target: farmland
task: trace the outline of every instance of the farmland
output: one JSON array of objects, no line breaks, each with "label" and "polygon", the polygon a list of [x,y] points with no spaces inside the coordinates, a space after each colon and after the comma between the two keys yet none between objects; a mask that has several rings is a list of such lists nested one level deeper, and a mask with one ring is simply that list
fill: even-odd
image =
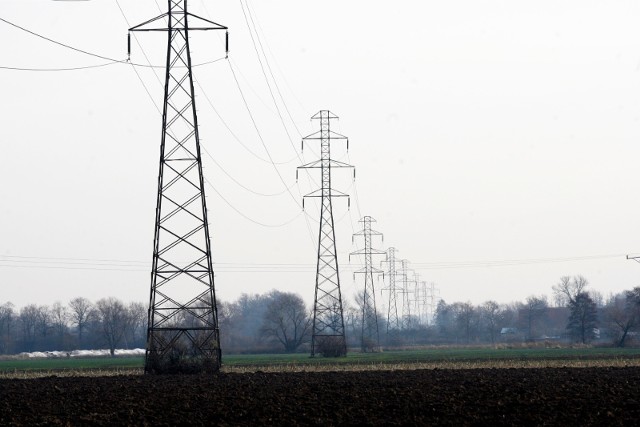
[{"label": "farmland", "polygon": [[500,424],[574,424],[579,419],[582,425],[632,425],[640,414],[636,393],[640,377],[640,350],[601,348],[434,348],[369,354],[351,353],[345,359],[309,358],[307,354],[267,355],[227,355],[221,372],[213,376],[142,376],[142,357],[33,359],[0,360],[0,424],[28,425],[45,424],[180,424],[205,425],[214,420],[221,425],[274,425],[397,424],[464,425],[494,423]]},{"label": "farmland", "polygon": [[[455,369],[465,369],[477,367],[545,367],[568,366],[574,367],[623,366],[640,366],[640,349],[632,348],[454,348],[445,347],[375,353],[364,353],[352,352],[345,358],[310,358],[308,354],[262,354],[228,355],[223,357],[223,372],[249,372],[258,370],[271,372],[351,370],[358,371],[369,370],[428,369],[438,368]],[[6,358],[0,361],[0,377],[30,377],[48,375],[95,375],[136,374],[141,372],[144,362],[142,357],[102,357],[68,358]]]}]

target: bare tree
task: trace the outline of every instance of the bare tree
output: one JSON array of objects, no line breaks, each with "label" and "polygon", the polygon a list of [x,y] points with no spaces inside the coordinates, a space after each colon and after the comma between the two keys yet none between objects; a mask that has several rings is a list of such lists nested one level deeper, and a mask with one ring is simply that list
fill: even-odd
[{"label": "bare tree", "polygon": [[93,308],[93,304],[87,299],[82,297],[78,297],[71,300],[68,305],[70,309],[69,317],[73,325],[77,326],[78,336],[78,343],[81,348],[83,344],[83,335],[90,320]]},{"label": "bare tree", "polygon": [[502,311],[498,303],[494,301],[487,301],[482,305],[481,310],[481,314],[485,324],[490,337],[491,343],[494,344],[496,340],[495,339],[498,332],[499,324],[501,317]]},{"label": "bare tree", "polygon": [[527,332],[526,338],[529,340],[533,339],[535,329],[539,320],[544,316],[548,308],[548,303],[545,296],[529,296],[526,300],[525,304],[523,304],[522,308],[524,312],[524,320]]},{"label": "bare tree", "polygon": [[30,304],[21,308],[19,314],[18,319],[24,348],[30,351],[34,350],[38,326],[39,310],[38,306],[34,304]]},{"label": "bare tree", "polygon": [[112,297],[108,298],[104,298],[96,302],[96,309],[97,319],[99,323],[102,337],[108,346],[112,357],[115,355],[115,350],[121,341],[130,322],[129,313],[126,306],[118,299]]},{"label": "bare tree", "polygon": [[36,325],[38,335],[44,340],[49,334],[51,330],[52,320],[52,314],[50,308],[47,306],[39,306],[37,310]]},{"label": "bare tree", "polygon": [[453,326],[455,318],[455,314],[453,311],[452,305],[448,305],[445,301],[441,299],[438,303],[436,307],[434,318],[434,323],[437,330],[440,335],[445,338],[450,336],[453,332]]},{"label": "bare tree", "polygon": [[58,300],[52,306],[50,311],[52,324],[54,328],[58,342],[58,345],[63,345],[64,336],[67,330],[67,323],[69,316],[69,314],[66,307],[62,305]]},{"label": "bare tree", "polygon": [[274,340],[281,344],[286,352],[295,352],[301,344],[308,340],[311,324],[311,320],[302,298],[295,294],[273,291],[271,294],[271,301],[268,305],[264,317],[262,331],[264,337]]},{"label": "bare tree", "polygon": [[5,354],[9,353],[10,349],[10,345],[12,332],[12,326],[14,319],[14,307],[12,303],[8,302],[0,305],[0,354]]},{"label": "bare tree", "polygon": [[572,278],[569,276],[564,276],[560,278],[560,282],[552,287],[554,294],[554,299],[557,306],[568,306],[573,303],[578,295],[585,291],[585,289],[588,285],[588,280],[582,276],[579,275]]},{"label": "bare tree", "polygon": [[458,302],[451,305],[452,309],[455,314],[455,323],[459,334],[461,332],[465,339],[465,342],[469,343],[475,330],[474,326],[476,323],[477,314],[472,304],[468,302],[464,303],[458,303]]},{"label": "bare tree", "polygon": [[220,333],[221,347],[226,350],[226,349],[233,348],[233,337],[231,321],[232,313],[230,307],[232,305],[219,299],[218,298],[217,303],[218,325],[219,325]]},{"label": "bare tree", "polygon": [[640,321],[640,286],[631,291],[627,291],[623,294],[617,295],[609,299],[604,311],[606,320],[612,330],[616,331],[616,345],[619,347],[624,347],[629,333],[637,326]]},{"label": "bare tree", "polygon": [[128,334],[124,336],[127,340],[127,344],[133,346],[138,345],[145,342],[148,318],[148,310],[144,303],[136,302],[131,302],[128,307],[129,323]]},{"label": "bare tree", "polygon": [[605,299],[602,293],[598,291],[594,290],[592,290],[588,292],[588,293],[590,297],[596,305],[596,307],[601,308],[605,307]]},{"label": "bare tree", "polygon": [[[344,327],[347,340],[350,340],[350,344],[356,346],[360,344],[359,339],[361,335],[362,327],[362,309],[361,305],[363,302],[363,297],[359,302],[356,294],[356,305],[351,305],[348,300],[342,300],[342,309],[344,321]],[[339,312],[339,308],[335,308],[335,312]]]}]

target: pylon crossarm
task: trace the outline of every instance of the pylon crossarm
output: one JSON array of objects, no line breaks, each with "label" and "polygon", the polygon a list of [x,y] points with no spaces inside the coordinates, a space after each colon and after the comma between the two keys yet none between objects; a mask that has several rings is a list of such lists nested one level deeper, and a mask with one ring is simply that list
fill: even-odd
[{"label": "pylon crossarm", "polygon": [[346,163],[331,159],[330,161],[329,159],[329,164],[331,168],[354,168],[354,166],[347,164]]},{"label": "pylon crossarm", "polygon": [[[308,194],[303,196],[304,198],[311,197],[309,198],[338,197],[350,197],[349,195],[334,189],[330,189],[328,190],[332,193],[329,195],[323,194],[323,189],[319,189],[312,192]],[[326,192],[325,188],[324,192]]]},{"label": "pylon crossarm", "polygon": [[314,140],[335,139],[348,139],[348,137],[332,131],[317,131],[303,138],[303,140]]},{"label": "pylon crossarm", "polygon": [[189,12],[185,12],[188,16],[207,23],[213,25],[209,27],[189,27],[189,30],[226,30],[229,28],[228,27],[199,16],[193,14]]},{"label": "pylon crossarm", "polygon": [[384,251],[376,249],[368,248],[364,248],[366,249],[361,249],[350,253],[350,255],[365,255],[369,254],[374,255],[382,255],[386,254],[386,251]]},{"label": "pylon crossarm", "polygon": [[[226,30],[229,28],[222,25],[188,12],[184,11],[182,12],[172,13],[171,16],[176,16],[185,15],[210,24],[210,26],[193,27],[186,25],[179,29],[186,29],[191,31],[200,30],[206,31],[213,30]],[[135,32],[166,31],[176,30],[176,28],[169,28],[165,27],[161,28],[144,28],[144,27],[161,19],[169,17],[169,13],[165,13],[158,16],[133,27],[131,27],[128,31]]]},{"label": "pylon crossarm", "polygon": [[297,169],[307,169],[318,168],[322,168],[322,160],[317,160],[301,166],[297,167]]},{"label": "pylon crossarm", "polygon": [[165,13],[153,18],[152,18],[142,23],[128,29],[130,30],[127,30],[131,32],[142,31],[152,31],[152,29],[143,29],[144,26],[157,21],[163,18],[164,18],[168,17],[169,13]]}]

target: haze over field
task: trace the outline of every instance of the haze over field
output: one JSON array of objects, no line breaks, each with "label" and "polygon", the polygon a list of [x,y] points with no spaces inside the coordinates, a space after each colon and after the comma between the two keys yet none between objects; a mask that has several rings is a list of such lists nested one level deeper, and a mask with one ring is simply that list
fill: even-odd
[{"label": "haze over field", "polygon": [[[244,293],[262,293],[274,288],[298,293],[309,303],[313,297],[319,207],[309,200],[303,215],[300,196],[316,189],[320,177],[302,175],[296,185],[295,167],[318,158],[318,151],[309,143],[300,154],[300,138],[319,129],[308,119],[320,109],[329,109],[341,117],[336,131],[350,137],[349,152],[338,142],[331,148],[335,158],[357,166],[355,186],[348,172],[334,174],[334,187],[352,195],[350,211],[342,199],[333,203],[344,294],[350,300],[361,286],[350,274],[361,265],[346,255],[360,247],[350,241],[362,215],[372,215],[385,238],[378,248],[396,247],[425,281],[436,283],[446,301],[524,300],[529,295],[548,294],[561,276],[581,274],[601,293],[617,292],[640,285],[640,265],[625,259],[626,254],[640,253],[640,200],[633,185],[640,179],[640,4],[630,1],[409,1],[393,4],[376,0],[328,1],[322,5],[300,0],[229,2],[191,0],[190,11],[230,27],[230,59],[243,94],[238,89],[228,61],[222,60],[194,68],[207,188],[218,296],[227,302]],[[125,300],[145,301],[148,297],[161,123],[162,69],[116,64],[59,46],[0,21],[2,90],[0,141],[0,299],[20,306],[84,296],[93,300],[112,295]],[[167,6],[163,0],[60,2],[44,0],[3,0],[0,17],[57,41],[107,58],[126,59],[126,29],[159,14]],[[157,34],[138,34],[132,45],[132,63],[163,65],[167,39]],[[217,34],[192,34],[194,64],[224,59],[224,41]],[[5,67],[47,69],[93,66],[106,66],[75,71],[16,71]],[[251,118],[269,151],[265,151]]]}]

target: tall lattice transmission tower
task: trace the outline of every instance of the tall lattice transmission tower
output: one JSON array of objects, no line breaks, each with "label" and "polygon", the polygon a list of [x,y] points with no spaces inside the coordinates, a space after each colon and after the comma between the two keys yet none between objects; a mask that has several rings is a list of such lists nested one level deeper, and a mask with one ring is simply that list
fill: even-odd
[{"label": "tall lattice transmission tower", "polygon": [[330,130],[331,121],[339,117],[327,110],[322,110],[313,116],[311,120],[319,120],[321,130],[303,138],[303,150],[305,141],[315,140],[320,141],[321,149],[321,159],[312,162],[298,167],[296,173],[301,169],[320,169],[322,180],[321,188],[304,196],[303,200],[308,197],[321,199],[321,205],[318,246],[311,349],[312,358],[317,352],[324,355],[337,356],[346,355],[346,344],[342,300],[336,247],[332,201],[334,197],[348,197],[346,193],[339,192],[331,187],[331,170],[337,168],[354,168],[352,166],[331,158],[331,140],[346,140],[348,149],[348,138]]},{"label": "tall lattice transmission tower", "polygon": [[387,275],[388,287],[383,289],[389,292],[387,311],[387,326],[386,333],[388,338],[397,335],[401,327],[401,324],[398,315],[397,301],[398,289],[396,285],[396,278],[398,273],[396,270],[397,264],[396,254],[397,250],[394,246],[387,249],[387,259],[381,262],[387,264],[388,270]]},{"label": "tall lattice transmission tower", "polygon": [[145,373],[197,373],[218,371],[221,363],[221,355],[210,241],[195,100],[189,37],[193,30],[226,30],[226,27],[189,13],[187,9],[187,0],[168,0],[168,12],[129,29],[130,32],[147,31],[161,31],[167,33],[167,51],[157,200],[145,364]]},{"label": "tall lattice transmission tower", "polygon": [[408,330],[412,328],[411,315],[411,295],[415,292],[411,289],[410,285],[412,282],[409,277],[408,260],[404,259],[400,261],[401,265],[401,269],[399,273],[401,277],[402,282],[402,286],[400,291],[399,291],[402,295],[402,329]]},{"label": "tall lattice transmission tower", "polygon": [[414,304],[413,314],[418,326],[422,325],[426,320],[427,317],[426,314],[427,299],[426,294],[426,281],[420,281],[420,276],[418,272],[414,272],[414,292],[412,301]]},{"label": "tall lattice transmission tower", "polygon": [[373,255],[386,255],[385,251],[372,248],[372,236],[383,236],[380,232],[373,230],[371,224],[377,221],[370,216],[365,216],[358,222],[363,223],[363,229],[352,236],[362,236],[364,240],[364,249],[352,252],[350,255],[363,255],[365,260],[365,266],[353,274],[364,274],[364,286],[362,306],[361,347],[362,352],[376,351],[380,348],[379,340],[378,317],[375,298],[375,291],[373,277],[374,273],[379,274],[383,273],[383,271],[374,267],[372,263],[373,259]]},{"label": "tall lattice transmission tower", "polygon": [[436,286],[434,282],[429,283],[426,288],[427,310],[427,323],[431,325],[434,319],[436,307],[440,299],[439,295],[440,291]]}]

